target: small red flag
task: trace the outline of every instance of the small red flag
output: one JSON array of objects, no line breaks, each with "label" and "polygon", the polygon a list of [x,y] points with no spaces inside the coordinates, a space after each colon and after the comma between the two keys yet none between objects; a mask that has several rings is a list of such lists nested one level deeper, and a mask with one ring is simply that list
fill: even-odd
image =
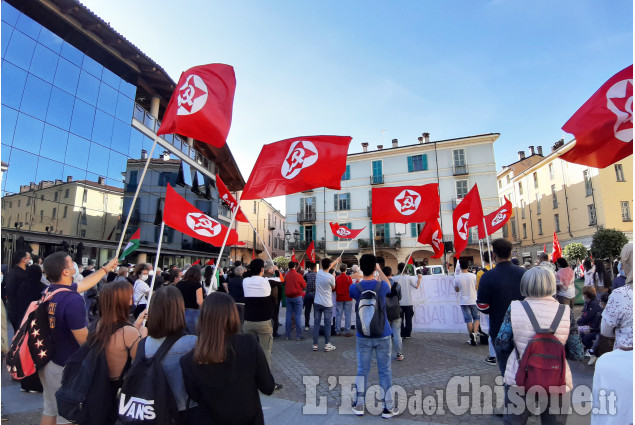
[{"label": "small red flag", "polygon": [[295,193],[315,188],[322,187],[339,190],[341,186],[341,178],[346,170],[346,161],[349,144],[352,138],[347,136],[309,136],[288,139],[265,145],[262,149],[241,196],[242,200],[258,199]]},{"label": "small red flag", "polygon": [[468,228],[475,226],[483,226],[483,215],[482,206],[477,184],[476,183],[455,209],[453,213],[453,224],[455,252],[455,257],[459,258],[461,252],[467,247],[469,232]]},{"label": "small red flag", "polygon": [[206,265],[214,265],[214,261],[215,261],[213,258],[211,259],[204,264]]},{"label": "small red flag", "polygon": [[203,241],[215,246],[220,247],[224,241],[226,232],[230,232],[226,243],[227,247],[238,243],[238,235],[236,231],[228,228],[199,210],[192,205],[175,191],[168,182],[165,200],[164,215],[163,219],[165,224],[179,231],[192,237]]},{"label": "small red flag", "polygon": [[438,220],[434,219],[433,221],[427,222],[417,240],[420,243],[426,245],[432,245],[434,252],[434,256],[430,257],[437,259],[443,255],[444,251],[444,247],[442,230]]},{"label": "small red flag", "polygon": [[562,258],[562,252],[560,244],[556,234],[556,232],[554,232],[553,237],[553,247],[552,258],[552,262],[556,262],[558,258]]},{"label": "small red flag", "polygon": [[547,253],[545,252],[547,252],[546,249],[546,244],[547,243],[543,244],[543,252]]},{"label": "small red flag", "polygon": [[252,247],[252,260],[256,258],[255,249],[256,248]]},{"label": "small red flag", "polygon": [[[505,196],[505,203],[500,208],[493,212],[485,216],[485,222],[487,226],[487,235],[491,235],[505,225],[510,218],[512,213],[512,206],[511,202]],[[479,226],[479,239],[485,238],[486,235],[483,226]]]},{"label": "small red flag", "polygon": [[414,261],[412,256],[411,254],[408,260],[408,261],[407,265],[408,264],[414,265]]},{"label": "small red flag", "polygon": [[311,262],[315,262],[315,252],[314,241],[311,241],[311,242],[306,251],[306,254],[309,259]]},{"label": "small red flag", "polygon": [[200,260],[200,259],[192,263],[192,265],[199,265],[201,261]]},{"label": "small red flag", "polygon": [[236,84],[234,69],[230,65],[222,64],[209,64],[193,67],[182,73],[177,86],[173,93],[165,113],[157,135],[177,133],[217,147],[224,147],[231,123],[233,103]]},{"label": "small red flag", "polygon": [[[230,192],[218,174],[216,174],[216,180],[217,186],[219,193],[219,198],[223,200],[230,208],[232,214],[237,214],[235,219],[238,221],[247,223],[249,222],[247,218],[244,214],[242,210],[238,205],[236,200]],[[238,207],[238,212],[236,213],[236,208]]]},{"label": "small red flag", "polygon": [[440,205],[440,200],[438,192],[438,184],[434,183],[420,186],[406,186],[379,188],[372,188],[372,222],[376,224],[387,223],[413,223],[426,222],[439,217]]},{"label": "small red flag", "polygon": [[297,264],[297,260],[296,258],[294,248],[292,251],[292,255],[291,260],[292,262],[296,262]]},{"label": "small red flag", "polygon": [[303,258],[300,264],[300,267],[303,269],[305,269],[305,259]]},{"label": "small red flag", "polygon": [[329,224],[334,235],[340,238],[347,239],[354,239],[366,228],[358,229],[350,229],[344,225],[340,225],[337,223],[330,222]]},{"label": "small red flag", "polygon": [[567,122],[561,129],[574,135],[576,139],[576,143],[574,147],[559,157],[566,161],[598,168],[604,168],[628,156],[633,154],[633,66],[631,65],[616,74],[600,87]]}]

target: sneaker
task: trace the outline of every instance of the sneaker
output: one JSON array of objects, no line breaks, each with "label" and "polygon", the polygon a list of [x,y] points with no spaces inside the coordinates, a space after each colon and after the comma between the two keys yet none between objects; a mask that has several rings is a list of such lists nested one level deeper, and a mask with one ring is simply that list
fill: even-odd
[{"label": "sneaker", "polygon": [[[328,352],[333,351],[337,348],[336,347],[330,343],[329,343],[325,345],[324,351]],[[317,347],[315,344],[314,347]]]},{"label": "sneaker", "polygon": [[473,334],[470,334],[470,340],[466,342],[472,346],[476,346],[475,334],[471,333]]},{"label": "sneaker", "polygon": [[307,331],[309,331],[311,329],[307,326],[305,326],[304,330]]},{"label": "sneaker", "polygon": [[365,407],[364,404],[357,404],[352,407],[352,409],[353,413],[358,416],[363,416],[364,414]]},{"label": "sneaker", "polygon": [[476,333],[473,333],[474,340],[477,345],[480,340],[480,337],[478,333],[474,332]]},{"label": "sneaker", "polygon": [[496,357],[486,357],[485,362],[491,365],[496,365],[497,363]]},{"label": "sneaker", "polygon": [[589,361],[588,364],[589,366],[593,366],[596,362],[597,361],[597,357],[595,356],[591,356]]},{"label": "sneaker", "polygon": [[283,385],[281,384],[275,383],[274,386],[274,391],[277,390],[279,390],[283,388]]},{"label": "sneaker", "polygon": [[345,337],[351,337],[354,335],[350,332],[347,332],[345,335]]},{"label": "sneaker", "polygon": [[388,419],[398,415],[399,413],[398,409],[395,407],[391,408],[390,410],[386,408],[385,407],[382,413],[382,418]]},{"label": "sneaker", "polygon": [[407,337],[404,337],[404,339],[410,339],[413,337],[409,336],[405,336]]},{"label": "sneaker", "polygon": [[588,349],[585,351],[584,357],[591,357],[591,354]]},{"label": "sneaker", "polygon": [[316,344],[315,343],[312,347],[313,352],[314,351],[317,351],[318,349],[318,345]]},{"label": "sneaker", "polygon": [[397,353],[396,360],[400,361],[404,360],[404,357],[402,353]]}]

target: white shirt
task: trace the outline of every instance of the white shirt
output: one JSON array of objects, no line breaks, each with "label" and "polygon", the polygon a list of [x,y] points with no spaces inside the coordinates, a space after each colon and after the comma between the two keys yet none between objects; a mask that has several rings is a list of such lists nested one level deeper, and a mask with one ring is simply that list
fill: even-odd
[{"label": "white shirt", "polygon": [[[593,407],[599,409],[605,408],[608,411],[604,414],[601,410],[591,416],[591,425],[600,425],[627,424],[632,423],[633,417],[633,408],[632,404],[633,396],[633,351],[626,351],[617,349],[611,352],[606,353],[597,359],[593,380]],[[610,407],[606,396],[604,406],[600,402],[599,390],[605,390],[608,396],[612,391],[616,397],[614,404],[617,412],[610,412]]]},{"label": "white shirt", "polygon": [[252,276],[247,278],[243,279],[243,289],[245,297],[265,297],[271,295],[271,286],[266,278],[259,276]]},{"label": "white shirt", "polygon": [[401,288],[402,298],[398,303],[402,306],[413,306],[412,295],[412,288],[416,288],[419,278],[421,278],[421,275],[415,276],[403,275],[399,274],[392,277],[392,280],[399,283]]},{"label": "white shirt", "polygon": [[335,288],[335,278],[333,275],[322,270],[317,272],[315,286],[316,284],[316,291],[314,301],[315,304],[321,305],[325,307],[333,307],[333,302],[332,289]]},{"label": "white shirt", "polygon": [[147,299],[145,296],[150,290],[150,288],[146,282],[140,279],[136,279],[134,286],[133,299],[134,304],[139,305],[143,305],[147,304]]},{"label": "white shirt", "polygon": [[467,272],[463,272],[454,278],[454,284],[455,288],[459,288],[460,292],[460,298],[459,305],[475,305],[477,296],[476,287],[476,275],[472,273]]}]

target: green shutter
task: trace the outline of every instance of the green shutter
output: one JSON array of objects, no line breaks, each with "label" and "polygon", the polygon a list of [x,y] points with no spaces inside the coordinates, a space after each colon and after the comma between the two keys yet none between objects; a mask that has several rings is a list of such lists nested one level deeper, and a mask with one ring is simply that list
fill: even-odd
[{"label": "green shutter", "polygon": [[411,236],[413,237],[417,237],[417,227],[416,223],[411,223]]},{"label": "green shutter", "polygon": [[390,238],[390,225],[389,223],[385,223],[384,226],[384,237],[387,242],[389,242]]},{"label": "green shutter", "polygon": [[338,194],[334,194],[334,211],[337,211],[338,209]]},{"label": "green shutter", "polygon": [[408,167],[408,172],[412,172],[414,171],[413,158],[414,157],[411,156],[407,157]]},{"label": "green shutter", "polygon": [[303,242],[304,240],[304,226],[302,225],[300,225],[300,242]]},{"label": "green shutter", "polygon": [[423,170],[427,170],[428,169],[427,154],[423,155],[422,156],[422,160]]}]

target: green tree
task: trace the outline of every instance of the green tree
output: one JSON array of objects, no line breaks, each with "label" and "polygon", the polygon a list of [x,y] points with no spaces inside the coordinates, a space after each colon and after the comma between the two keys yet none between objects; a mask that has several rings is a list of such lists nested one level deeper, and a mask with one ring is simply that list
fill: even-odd
[{"label": "green tree", "polygon": [[279,256],[273,259],[274,263],[275,264],[281,269],[286,269],[290,260],[283,256]]},{"label": "green tree", "polygon": [[624,245],[628,244],[628,240],[625,234],[621,231],[614,229],[609,229],[601,228],[594,234],[591,247],[591,252],[594,258],[603,259],[607,258],[611,261],[619,255]]},{"label": "green tree", "polygon": [[588,255],[587,249],[583,244],[579,243],[569,243],[564,249],[563,254],[566,260],[571,263],[576,264],[576,261],[581,261],[585,259]]}]

